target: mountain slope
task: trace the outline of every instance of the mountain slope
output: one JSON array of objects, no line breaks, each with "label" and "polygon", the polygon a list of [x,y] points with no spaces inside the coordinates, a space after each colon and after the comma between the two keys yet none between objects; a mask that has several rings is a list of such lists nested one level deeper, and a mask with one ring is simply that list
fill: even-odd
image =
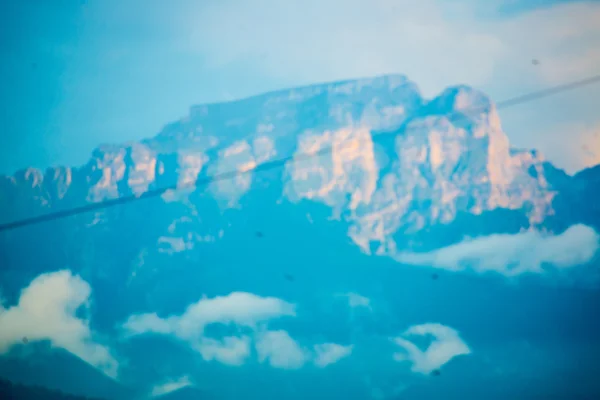
[{"label": "mountain slope", "polygon": [[[164,195],[0,233],[0,283],[5,304],[15,304],[20,290],[41,273],[69,267],[93,288],[93,328],[107,337],[119,337],[118,324],[134,313],[154,312],[163,315],[179,312],[203,295],[213,296],[240,290],[294,299],[300,297],[298,286],[306,293],[333,292],[360,284],[373,291],[383,286],[395,293],[398,282],[387,282],[387,267],[398,268],[394,256],[403,250],[430,250],[459,243],[466,237],[520,232],[532,228],[560,233],[579,222],[600,229],[600,215],[595,201],[600,175],[600,166],[569,176],[546,161],[538,152],[511,148],[493,102],[482,93],[466,86],[451,87],[432,100],[423,99],[414,83],[399,75],[319,85],[271,93],[235,102],[192,107],[188,116],[165,127],[157,136],[137,143],[99,146],[87,164],[79,167],[54,167],[43,172],[31,168],[0,178],[0,223],[56,211],[177,185],[180,190],[167,190]],[[252,172],[257,165],[292,156],[283,167]],[[233,171],[243,174],[195,187],[194,182]],[[418,278],[430,285],[428,271]],[[448,288],[448,298],[458,297]]]},{"label": "mountain slope", "polygon": [[[549,164],[538,152],[512,149],[502,128],[494,104],[482,93],[465,86],[451,87],[429,102],[422,98],[415,84],[402,76],[386,76],[377,78],[326,84],[271,93],[234,102],[191,107],[189,116],[166,126],[157,136],[139,143],[100,146],[86,165],[77,168],[59,167],[42,172],[31,168],[0,178],[0,221],[8,221],[130,195],[141,196],[144,192],[176,184],[182,190],[165,192],[160,198],[147,199],[130,205],[85,214],[0,235],[1,245],[16,250],[2,255],[1,263],[10,270],[25,263],[27,272],[35,272],[44,259],[50,258],[62,264],[83,266],[104,243],[117,241],[124,227],[136,226],[136,235],[123,237],[128,244],[120,256],[129,268],[103,272],[128,278],[151,252],[166,255],[185,252],[222,239],[233,222],[252,212],[251,203],[261,207],[276,207],[282,203],[303,204],[293,210],[304,215],[317,208],[321,218],[339,220],[351,241],[365,253],[392,254],[401,248],[426,249],[454,243],[465,237],[486,233],[514,233],[532,226],[560,231],[576,222],[591,223],[597,216],[594,210],[584,211],[593,186],[593,171],[570,178]],[[251,172],[257,165],[291,155],[295,156],[282,168],[257,173]],[[234,171],[245,173],[231,179],[217,180],[207,186],[194,188],[196,180]],[[43,237],[36,246],[37,254],[24,254],[21,237]],[[576,216],[567,211],[576,204],[583,214]]]},{"label": "mountain slope", "polygon": [[28,346],[34,348],[22,349],[0,358],[0,376],[11,381],[16,384],[38,387],[43,387],[49,390],[60,390],[74,396],[84,396],[108,399],[132,399],[132,391],[116,382],[82,360],[64,350],[51,348],[42,342],[41,344]]},{"label": "mountain slope", "polygon": [[[484,94],[464,86],[449,88],[431,101],[424,101],[414,84],[401,76],[386,76],[369,80],[349,81],[277,92],[229,103],[192,107],[188,117],[167,126],[155,137],[136,144],[100,146],[86,165],[78,168],[50,168],[44,173],[31,169],[22,170],[10,177],[0,177],[2,222],[128,195],[140,195],[149,190],[175,184],[186,190],[166,193],[161,200],[148,200],[161,214],[169,215],[148,238],[166,252],[185,249],[206,239],[214,240],[224,233],[224,226],[208,227],[203,219],[203,233],[193,229],[200,206],[214,210],[237,209],[244,196],[261,196],[265,184],[272,190],[269,201],[282,199],[295,203],[304,200],[329,206],[332,216],[347,221],[349,237],[367,253],[373,248],[381,254],[407,243],[397,243],[399,238],[414,235],[428,227],[449,225],[462,214],[479,215],[504,209],[526,217],[519,227],[540,226],[554,213],[553,201],[560,189],[570,204],[585,196],[579,189],[581,178],[554,179],[547,174],[548,164],[537,152],[511,149],[493,104]],[[91,213],[64,221],[68,232],[91,229],[115,231],[119,210]],[[259,164],[290,155],[296,154],[295,162],[288,162],[283,170],[246,174],[194,190],[194,180],[235,171],[250,171]],[[306,155],[320,151],[329,153],[306,159]],[[70,239],[59,237],[61,243]]]},{"label": "mountain slope", "polygon": [[0,380],[0,395],[2,399],[11,400],[35,400],[39,399],[56,400],[91,400],[93,398],[76,396],[57,391],[49,390],[41,387],[33,386],[28,386],[17,384],[1,379]]}]

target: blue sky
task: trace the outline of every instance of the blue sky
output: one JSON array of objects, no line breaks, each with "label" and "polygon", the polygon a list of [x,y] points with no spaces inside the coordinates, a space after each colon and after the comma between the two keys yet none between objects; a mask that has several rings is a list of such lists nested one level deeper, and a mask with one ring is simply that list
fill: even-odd
[{"label": "blue sky", "polygon": [[[25,166],[74,165],[84,163],[97,144],[136,140],[154,135],[164,124],[184,116],[191,104],[232,99],[279,88],[331,80],[397,72],[409,75],[430,97],[446,86],[465,82],[484,89],[496,100],[600,72],[600,2],[487,1],[395,0],[223,0],[172,0],[169,4],[156,0],[92,0],[47,2],[42,0],[2,1],[2,60],[0,67],[2,83],[0,122],[5,132],[0,139],[0,173],[10,173]],[[599,161],[598,87],[592,87],[505,112],[502,116],[507,133],[515,146],[540,148],[552,160],[573,171]],[[538,66],[531,65],[532,58],[541,60]]]}]

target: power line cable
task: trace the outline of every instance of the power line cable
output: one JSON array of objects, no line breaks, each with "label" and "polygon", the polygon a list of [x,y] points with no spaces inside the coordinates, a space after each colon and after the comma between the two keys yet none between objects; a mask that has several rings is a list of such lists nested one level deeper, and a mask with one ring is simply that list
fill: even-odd
[{"label": "power line cable", "polygon": [[[68,217],[80,214],[112,207],[159,196],[170,190],[180,190],[191,187],[205,186],[215,182],[231,179],[241,175],[269,170],[283,166],[290,161],[297,162],[312,159],[332,152],[334,146],[329,146],[314,152],[297,154],[262,163],[252,169],[243,171],[234,170],[198,179],[186,185],[175,184],[147,191],[140,195],[130,195],[73,208],[49,213],[2,224],[0,224],[0,232]],[[530,102],[600,82],[600,74],[590,77],[517,96],[496,103],[496,109],[503,109]],[[466,112],[476,112],[480,110],[485,110],[486,106],[474,107],[448,114],[451,119],[456,119],[466,118]],[[391,134],[396,131],[386,131],[372,134],[373,141],[384,135]]]}]

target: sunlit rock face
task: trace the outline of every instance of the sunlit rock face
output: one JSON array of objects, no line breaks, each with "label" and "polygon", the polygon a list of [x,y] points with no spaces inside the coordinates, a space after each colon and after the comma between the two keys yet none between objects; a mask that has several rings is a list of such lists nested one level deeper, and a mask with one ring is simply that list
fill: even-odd
[{"label": "sunlit rock face", "polygon": [[[431,100],[423,99],[416,85],[400,74],[374,78],[346,81],[279,91],[232,102],[194,106],[186,117],[167,125],[158,135],[138,143],[99,146],[86,164],[77,168],[55,167],[43,172],[27,168],[11,176],[0,176],[0,222],[125,197],[139,197],[150,191],[161,195],[117,210],[99,210],[60,223],[69,240],[96,243],[96,235],[114,239],[124,226],[135,226],[144,231],[131,242],[134,266],[150,254],[190,254],[201,244],[214,243],[225,238],[241,212],[255,213],[289,204],[303,216],[314,206],[326,207],[329,219],[343,225],[348,238],[364,252],[390,255],[403,247],[426,243],[434,230],[448,242],[480,233],[473,223],[464,223],[464,217],[481,218],[488,232],[536,228],[564,230],[571,222],[590,223],[588,216],[596,215],[582,196],[588,196],[595,172],[571,178],[550,164],[537,152],[511,148],[494,104],[485,94],[466,86],[450,87]],[[524,218],[507,227],[505,221],[489,216],[502,209]],[[273,163],[272,170],[256,172],[264,163]],[[571,203],[579,206],[578,213],[567,212]],[[89,251],[80,242],[73,251]]]},{"label": "sunlit rock face", "polygon": [[210,176],[221,177],[213,182],[210,186],[211,191],[214,197],[220,200],[224,206],[229,207],[236,206],[239,199],[242,196],[250,189],[252,182],[252,171],[260,164],[269,161],[277,154],[273,140],[267,136],[260,135],[248,141],[237,141],[219,152],[217,160],[210,168]]},{"label": "sunlit rock face", "polygon": [[[413,233],[431,225],[451,223],[459,212],[467,212],[475,215],[499,208],[517,210],[524,209],[531,224],[536,225],[542,223],[545,217],[553,212],[552,200],[556,193],[549,185],[542,168],[544,160],[534,152],[512,151],[508,139],[502,129],[495,107],[487,97],[481,93],[465,87],[460,87],[447,90],[406,120],[403,126],[392,133],[394,137],[390,166],[384,170],[378,164],[373,144],[379,136],[391,133],[374,131],[371,127],[339,129],[335,131],[305,132],[299,136],[295,160],[288,164],[287,194],[290,199],[304,198],[324,203],[332,207],[336,216],[345,210],[350,223],[349,235],[364,251],[369,252],[374,243],[381,253],[397,248],[393,236],[398,232]],[[300,160],[308,154],[318,154],[308,160]],[[325,148],[332,149],[326,154],[318,153]]]},{"label": "sunlit rock face", "polygon": [[[187,116],[168,125],[154,137],[135,143],[98,146],[86,164],[74,167],[54,167],[41,171],[27,167],[12,176],[0,176],[0,224],[80,207],[86,212],[0,233],[0,308],[18,304],[22,291],[38,276],[63,269],[90,285],[84,310],[99,341],[111,339],[127,378],[152,371],[151,364],[130,364],[121,326],[133,316],[149,316],[159,324],[194,327],[181,316],[198,311],[195,304],[236,291],[285,299],[298,305],[299,319],[288,326],[301,330],[303,339],[341,335],[344,345],[302,343],[317,367],[326,367],[320,355],[334,349],[340,357],[356,343],[358,357],[372,352],[358,341],[371,334],[399,347],[373,362],[380,369],[380,360],[411,362],[412,373],[429,374],[439,370],[439,362],[471,351],[454,330],[420,318],[431,315],[452,319],[465,312],[458,300],[478,305],[472,310],[493,315],[506,308],[501,299],[517,295],[511,288],[487,293],[489,285],[469,285],[474,294],[463,295],[463,275],[456,279],[451,272],[500,274],[512,278],[545,272],[596,285],[600,223],[600,165],[571,176],[551,165],[538,152],[512,148],[502,127],[495,104],[484,94],[466,86],[451,87],[432,99],[423,99],[414,83],[402,76],[386,76],[285,90],[228,103],[193,106]],[[197,338],[192,347],[212,370],[220,360],[215,349],[246,351],[246,327],[210,323],[205,335],[181,335],[163,352],[157,338],[140,337],[141,351],[179,365],[178,348],[188,353],[184,339]],[[291,342],[278,325],[258,324],[253,353],[266,364],[283,366],[262,339]],[[531,295],[526,285],[525,312],[518,311],[514,327],[539,311],[539,305],[558,296],[566,305],[590,303],[587,291],[578,303],[549,292],[541,299]],[[294,369],[301,366],[307,357],[296,344]],[[449,338],[451,353],[432,357],[429,348],[448,349]],[[395,331],[402,320],[412,325],[404,334]],[[248,297],[236,298],[246,316]],[[436,304],[450,303],[443,315]],[[397,384],[396,364],[389,378]],[[539,332],[534,323],[525,330]],[[107,201],[112,207],[93,207]],[[157,372],[175,373],[170,367]],[[11,338],[21,343],[21,334]],[[127,393],[119,398],[137,398]]]},{"label": "sunlit rock face", "polygon": [[353,211],[361,205],[369,204],[376,189],[379,173],[373,147],[373,138],[368,128],[343,128],[335,131],[328,131],[317,133],[305,132],[299,136],[298,149],[294,157],[286,166],[286,194],[290,200],[295,201],[305,199],[322,202],[333,208],[334,214],[338,215],[346,209]]}]

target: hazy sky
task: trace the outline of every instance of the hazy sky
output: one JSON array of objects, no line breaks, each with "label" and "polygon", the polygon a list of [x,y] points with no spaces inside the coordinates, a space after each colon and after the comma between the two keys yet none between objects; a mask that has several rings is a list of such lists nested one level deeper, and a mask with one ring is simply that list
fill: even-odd
[{"label": "hazy sky", "polygon": [[[1,101],[0,173],[9,173],[26,166],[71,165],[84,163],[97,144],[141,139],[156,134],[164,124],[184,116],[192,104],[236,98],[274,89],[323,81],[388,73],[405,73],[420,86],[426,95],[432,96],[446,86],[465,82],[483,89],[497,101],[525,92],[600,73],[600,1],[532,1],[352,0],[65,0],[2,0],[0,5]],[[600,85],[506,111],[502,115],[506,130],[514,145],[541,149],[553,162],[572,171],[600,161]]]}]

